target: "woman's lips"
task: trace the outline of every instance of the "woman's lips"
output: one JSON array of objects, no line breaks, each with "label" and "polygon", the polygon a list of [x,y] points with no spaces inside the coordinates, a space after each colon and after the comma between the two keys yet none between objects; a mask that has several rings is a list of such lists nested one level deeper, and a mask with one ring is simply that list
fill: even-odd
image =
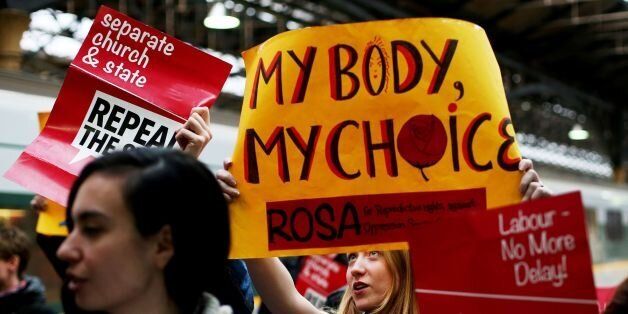
[{"label": "woman's lips", "polygon": [[353,294],[357,296],[362,295],[367,292],[366,291],[366,289],[370,286],[367,284],[359,281],[353,283],[352,288]]},{"label": "woman's lips", "polygon": [[69,290],[76,292],[78,290],[82,287],[86,280],[82,278],[77,277],[72,275],[68,275],[68,286]]}]

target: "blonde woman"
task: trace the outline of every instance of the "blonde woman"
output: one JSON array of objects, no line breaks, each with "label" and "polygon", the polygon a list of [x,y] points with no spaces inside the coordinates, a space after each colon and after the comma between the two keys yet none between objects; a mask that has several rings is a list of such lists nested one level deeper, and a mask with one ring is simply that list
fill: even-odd
[{"label": "blonde woman", "polygon": [[328,309],[320,310],[316,308],[297,291],[287,270],[277,258],[255,259],[247,260],[247,265],[255,286],[267,307],[274,313],[330,313],[349,314],[372,313],[418,313],[412,286],[412,275],[408,251],[364,251],[347,254],[348,260],[348,268],[346,273],[347,287],[338,309]]},{"label": "blonde woman", "polygon": [[[246,261],[252,279],[265,304],[274,314],[287,313],[304,314],[308,313],[367,314],[382,313],[418,313],[413,286],[411,266],[408,251],[362,251],[347,254],[349,264],[346,275],[347,287],[338,309],[328,309],[324,311],[317,309],[302,296],[297,291],[289,273],[277,258],[251,259]],[[530,160],[522,159],[518,169],[524,173],[520,183],[520,191],[523,201],[550,196],[552,192],[544,187]],[[226,170],[230,167],[230,162],[226,161],[224,165],[226,169],[217,171],[217,176],[223,190],[223,194],[228,202],[239,195],[234,177]]]}]

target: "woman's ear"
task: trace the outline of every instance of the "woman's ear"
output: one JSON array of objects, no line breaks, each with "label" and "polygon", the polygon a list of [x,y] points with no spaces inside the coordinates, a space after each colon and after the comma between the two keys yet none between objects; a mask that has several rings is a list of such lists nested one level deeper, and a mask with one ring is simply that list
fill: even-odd
[{"label": "woman's ear", "polygon": [[156,264],[160,269],[164,269],[174,254],[174,246],[172,236],[172,230],[170,225],[164,225],[156,235],[156,247],[155,258]]}]

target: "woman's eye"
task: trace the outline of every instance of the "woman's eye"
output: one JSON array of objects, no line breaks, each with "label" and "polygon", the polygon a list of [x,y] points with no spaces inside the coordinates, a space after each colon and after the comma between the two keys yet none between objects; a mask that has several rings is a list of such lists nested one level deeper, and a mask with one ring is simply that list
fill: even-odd
[{"label": "woman's eye", "polygon": [[358,256],[354,253],[351,253],[347,255],[347,258],[349,262],[350,262],[354,261],[357,257]]},{"label": "woman's eye", "polygon": [[101,233],[102,229],[101,227],[89,226],[85,226],[81,227],[81,232],[86,235],[89,236],[96,236]]},{"label": "woman's eye", "polygon": [[370,251],[368,255],[370,256],[368,257],[376,257],[380,256],[380,252],[378,251]]}]

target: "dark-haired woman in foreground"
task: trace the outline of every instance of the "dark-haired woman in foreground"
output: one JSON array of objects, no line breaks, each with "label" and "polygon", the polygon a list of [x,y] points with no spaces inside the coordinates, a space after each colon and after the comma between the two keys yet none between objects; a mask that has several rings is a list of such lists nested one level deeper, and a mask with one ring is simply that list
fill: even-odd
[{"label": "dark-haired woman in foreground", "polygon": [[[230,241],[228,210],[219,185],[210,171],[194,158],[177,151],[138,149],[125,152],[118,152],[99,158],[85,167],[71,189],[67,207],[70,233],[57,252],[58,257],[69,264],[66,272],[69,289],[74,293],[76,304],[83,310],[117,313],[232,313],[229,307],[221,307],[215,295],[226,286],[225,267]],[[200,250],[199,242],[210,243]]]}]

